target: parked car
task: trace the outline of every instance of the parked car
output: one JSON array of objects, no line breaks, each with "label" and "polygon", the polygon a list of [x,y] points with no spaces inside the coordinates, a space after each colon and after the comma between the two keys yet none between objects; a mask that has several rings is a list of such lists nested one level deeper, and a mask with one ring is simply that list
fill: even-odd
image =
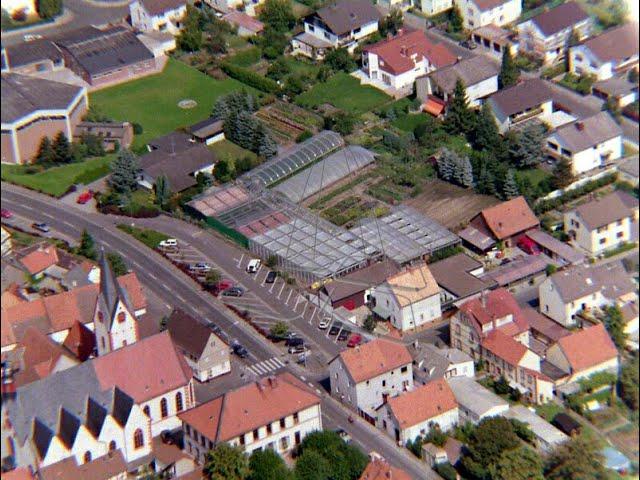
[{"label": "parked car", "polygon": [[305,352],[306,348],[304,344],[299,344],[301,345],[290,346],[288,349],[288,353],[291,354],[300,354]]},{"label": "parked car", "polygon": [[178,244],[177,240],[173,238],[169,238],[159,242],[158,247],[161,248],[175,248],[179,245]]},{"label": "parked car", "polygon": [[349,337],[351,335],[351,331],[347,329],[343,329],[339,334],[338,337],[338,341],[346,341]]},{"label": "parked car", "polygon": [[306,362],[308,354],[308,350],[304,352],[300,354],[299,354],[296,360],[296,363],[301,364],[307,363]]},{"label": "parked car", "polygon": [[239,297],[243,296],[245,292],[243,288],[238,286],[234,286],[232,287],[227,289],[222,292],[223,297],[224,296]]},{"label": "parked car", "polygon": [[39,34],[27,34],[23,36],[24,43],[25,42],[29,42],[44,38]]},{"label": "parked car", "polygon": [[477,48],[477,44],[472,40],[467,39],[469,40],[460,41],[460,45],[470,50],[473,50]]},{"label": "parked car", "polygon": [[222,330],[221,327],[220,327],[214,323],[210,323],[209,322],[208,327],[214,334],[218,335],[222,334]]},{"label": "parked car", "polygon": [[10,210],[2,208],[0,212],[0,216],[3,218],[8,219],[13,217],[13,213]]},{"label": "parked car", "polygon": [[232,350],[234,354],[241,358],[246,358],[248,355],[248,350],[238,342],[234,341],[232,344]]},{"label": "parked car", "polygon": [[329,317],[323,317],[318,324],[318,328],[322,330],[324,330],[328,328],[331,322],[331,318]]},{"label": "parked car", "polygon": [[305,344],[304,343],[304,339],[299,337],[288,337],[285,342],[285,346],[290,347],[292,347]]},{"label": "parked car", "polygon": [[211,266],[206,263],[200,262],[198,263],[189,265],[189,270],[192,271],[201,273],[205,273],[211,270]]},{"label": "parked car", "polygon": [[42,222],[36,222],[32,224],[32,226],[33,228],[42,232],[44,232],[46,233],[50,231],[50,228],[46,223]]},{"label": "parked car", "polygon": [[337,335],[340,331],[343,325],[339,322],[335,322],[331,327],[329,330],[329,335]]},{"label": "parked car", "polygon": [[349,443],[351,440],[351,436],[343,429],[341,428],[334,431],[340,436],[340,437],[344,442]]},{"label": "parked car", "polygon": [[216,284],[215,289],[218,293],[222,292],[231,288],[234,286],[234,282],[232,280],[226,279],[222,279]]},{"label": "parked car", "polygon": [[361,344],[362,342],[362,336],[358,334],[353,334],[349,339],[347,345],[347,347],[353,348]]},{"label": "parked car", "polygon": [[270,271],[267,275],[264,282],[269,284],[274,283],[278,275],[277,272],[273,271]]},{"label": "parked car", "polygon": [[88,190],[83,192],[77,197],[77,200],[76,200],[78,204],[85,204],[90,200],[92,199],[94,194],[92,190]]},{"label": "parked car", "polygon": [[261,260],[259,259],[253,259],[248,262],[247,269],[246,269],[248,273],[257,273],[258,269],[259,269],[261,264]]}]

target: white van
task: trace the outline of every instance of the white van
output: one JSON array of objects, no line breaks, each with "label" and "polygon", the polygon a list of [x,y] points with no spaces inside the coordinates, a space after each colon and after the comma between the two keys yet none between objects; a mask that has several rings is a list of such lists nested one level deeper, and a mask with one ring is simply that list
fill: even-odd
[{"label": "white van", "polygon": [[176,248],[178,243],[176,239],[172,238],[168,238],[168,239],[163,240],[158,244],[159,248]]},{"label": "white van", "polygon": [[261,264],[261,260],[259,259],[253,259],[248,262],[247,269],[246,269],[248,273],[256,273],[259,269]]}]

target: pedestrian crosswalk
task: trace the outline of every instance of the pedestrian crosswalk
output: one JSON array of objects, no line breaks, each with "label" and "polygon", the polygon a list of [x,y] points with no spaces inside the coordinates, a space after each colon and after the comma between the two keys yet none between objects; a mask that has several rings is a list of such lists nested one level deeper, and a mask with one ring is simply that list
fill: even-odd
[{"label": "pedestrian crosswalk", "polygon": [[285,367],[285,365],[278,357],[273,357],[268,359],[247,367],[249,371],[250,371],[256,375],[261,376],[279,369]]}]

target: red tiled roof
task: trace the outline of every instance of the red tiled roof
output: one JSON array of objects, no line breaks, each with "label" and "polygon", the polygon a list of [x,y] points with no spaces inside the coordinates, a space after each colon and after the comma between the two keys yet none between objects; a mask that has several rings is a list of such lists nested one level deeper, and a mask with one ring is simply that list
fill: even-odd
[{"label": "red tiled roof", "polygon": [[[30,302],[24,302],[2,309],[1,315],[2,319],[1,343],[3,347],[14,343],[19,340],[28,326],[36,326],[44,333],[49,334],[68,329],[77,321],[84,323],[89,323],[93,321],[93,315],[99,291],[99,284],[90,284],[59,294],[37,299]],[[127,293],[135,310],[146,308],[146,300],[139,282],[134,272],[118,277],[118,281]]]},{"label": "red tiled roof", "polygon": [[428,98],[423,106],[423,110],[428,113],[436,117],[440,116],[444,111],[446,107],[445,103],[437,99],[433,98]]},{"label": "red tiled roof", "polygon": [[603,324],[599,324],[583,329],[561,338],[557,342],[568,361],[574,373],[593,367],[617,357],[618,352]]},{"label": "red tiled roof", "polygon": [[20,262],[28,272],[32,275],[38,274],[47,268],[58,263],[58,256],[56,246],[48,246],[43,248],[39,248],[31,252],[20,259]]},{"label": "red tiled roof", "polygon": [[34,480],[33,476],[27,468],[20,467],[11,471],[2,474],[2,480]]},{"label": "red tiled roof", "polygon": [[146,401],[167,392],[184,386],[189,383],[192,374],[191,370],[184,360],[182,355],[178,353],[168,332],[165,331],[114,351],[107,355],[98,357],[92,361],[96,375],[103,389],[107,389],[116,386],[124,391],[138,403]]},{"label": "red tiled roof", "polygon": [[72,326],[63,343],[63,346],[77,358],[83,362],[88,359],[93,352],[96,345],[94,333],[82,323],[76,321]]},{"label": "red tiled roof", "polygon": [[380,338],[359,346],[355,348],[343,351],[339,355],[352,378],[357,383],[370,379],[400,367],[411,363],[412,359],[410,353],[404,345],[388,340]]},{"label": "red tiled roof", "polygon": [[383,458],[374,458],[369,463],[358,480],[411,480],[411,476],[405,471],[399,468],[392,466]]},{"label": "red tiled roof", "polygon": [[[457,59],[455,55],[450,52],[444,43],[434,43],[426,37],[422,30],[405,30],[392,38],[383,40],[373,45],[365,47],[364,51],[378,55],[380,69],[396,75],[415,69],[415,63],[425,58],[433,65],[438,68],[455,63]],[[411,58],[416,55],[415,61]]]},{"label": "red tiled roof", "polygon": [[259,33],[264,29],[264,25],[261,21],[246,14],[235,10],[233,10],[223,16],[223,20],[224,20],[232,24],[246,29],[255,33]]},{"label": "red tiled roof", "polygon": [[528,348],[508,335],[499,330],[492,330],[482,341],[482,347],[488,350],[511,365],[517,366],[527,352]]},{"label": "red tiled roof", "polygon": [[523,196],[518,197],[501,203],[492,207],[482,210],[481,215],[485,223],[496,239],[500,240],[505,239],[529,229],[539,226],[539,221],[528,205]]},{"label": "red tiled roof", "polygon": [[109,480],[127,472],[127,465],[121,450],[120,449],[108,453],[89,462],[81,464],[77,463],[74,456],[65,459],[41,469],[40,474],[41,480],[73,480],[82,479],[103,480]]},{"label": "red tiled roof", "polygon": [[528,322],[519,305],[510,292],[503,288],[499,288],[488,292],[482,297],[473,299],[466,302],[459,307],[460,311],[472,317],[480,326],[491,323],[495,319],[503,318],[512,313],[516,329],[512,333],[511,328],[505,329],[509,324],[499,327],[505,333],[514,335],[520,333],[529,329]]},{"label": "red tiled roof", "polygon": [[291,374],[286,372],[276,376],[250,383],[178,415],[181,420],[190,425],[214,443],[228,441],[238,436],[320,403],[320,398],[306,385]]},{"label": "red tiled roof", "polygon": [[421,386],[410,392],[403,393],[395,397],[391,398],[387,401],[389,407],[394,416],[398,421],[401,429],[409,428],[421,423],[426,422],[433,418],[455,409],[458,405],[455,397],[451,389],[445,379],[438,379]]}]

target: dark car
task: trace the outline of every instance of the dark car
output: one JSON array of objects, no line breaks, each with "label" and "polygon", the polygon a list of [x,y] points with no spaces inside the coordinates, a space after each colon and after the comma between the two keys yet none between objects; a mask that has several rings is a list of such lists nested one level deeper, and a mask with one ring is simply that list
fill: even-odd
[{"label": "dark car", "polygon": [[341,323],[337,322],[333,324],[329,330],[329,335],[331,335],[333,336],[338,334],[343,325]]},{"label": "dark car", "polygon": [[350,336],[352,332],[350,330],[344,329],[340,332],[340,333],[338,337],[338,341],[347,341]]},{"label": "dark car", "polygon": [[243,296],[244,292],[244,288],[237,286],[235,286],[223,291],[222,294],[224,296],[239,297]]},{"label": "dark car", "polygon": [[35,229],[46,233],[50,231],[50,227],[45,223],[43,222],[37,222],[32,224],[32,227]]},{"label": "dark car", "polygon": [[209,323],[208,326],[208,327],[211,331],[217,335],[219,335],[222,333],[222,329],[217,325],[213,323]]},{"label": "dark car", "polygon": [[248,351],[245,347],[240,344],[236,342],[232,347],[233,351],[238,357],[242,358],[246,358],[248,355]]},{"label": "dark car", "polygon": [[270,271],[267,275],[265,279],[265,283],[270,283],[268,284],[274,283],[278,275],[277,272],[273,271]]},{"label": "dark car", "polygon": [[294,346],[303,345],[305,340],[299,337],[289,337],[291,338],[287,338],[285,342],[285,346],[290,347]]},{"label": "dark car", "polygon": [[477,44],[472,40],[465,40],[461,42],[460,41],[460,45],[470,50],[473,50],[477,48]]}]

